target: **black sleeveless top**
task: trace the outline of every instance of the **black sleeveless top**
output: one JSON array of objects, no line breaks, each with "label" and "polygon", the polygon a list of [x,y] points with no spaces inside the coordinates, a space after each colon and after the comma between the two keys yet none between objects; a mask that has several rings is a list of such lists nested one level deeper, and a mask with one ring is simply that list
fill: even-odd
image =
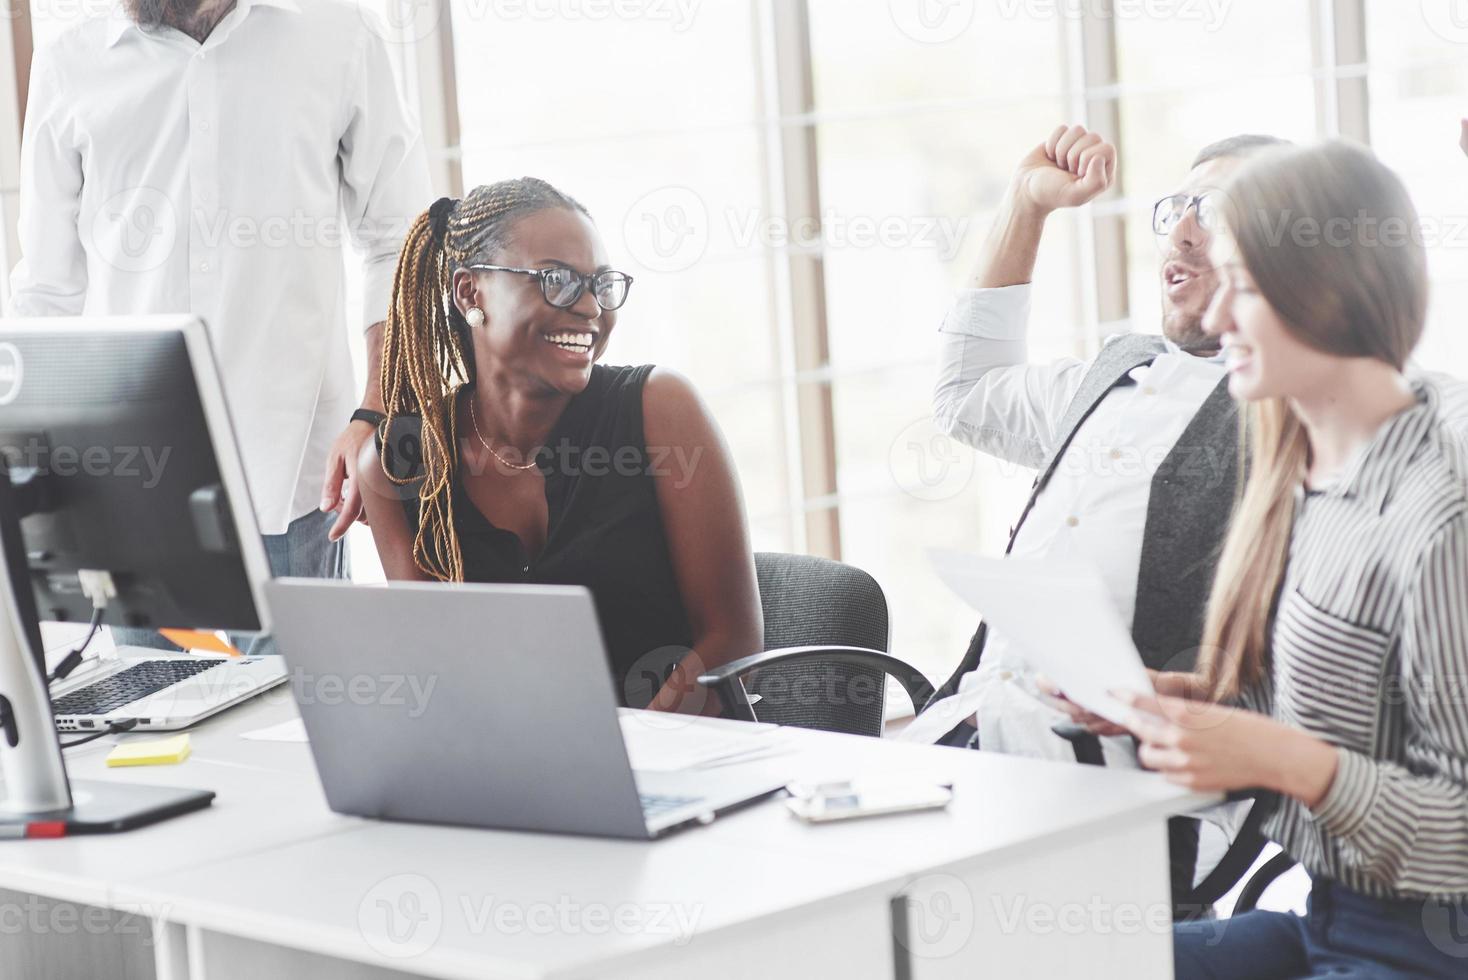
[{"label": "black sleeveless top", "polygon": [[[692,648],[692,632],[673,571],[655,488],[655,473],[681,476],[685,461],[674,454],[645,447],[642,392],[653,366],[621,367],[595,365],[587,389],[572,398],[536,460],[544,477],[549,525],[544,550],[531,561],[516,533],[494,526],[474,504],[456,473],[452,485],[454,520],[462,555],[465,579],[472,582],[581,585],[591,590],[620,703],[644,708],[673,667]],[[416,493],[403,502],[412,528],[416,533],[419,507]]]}]

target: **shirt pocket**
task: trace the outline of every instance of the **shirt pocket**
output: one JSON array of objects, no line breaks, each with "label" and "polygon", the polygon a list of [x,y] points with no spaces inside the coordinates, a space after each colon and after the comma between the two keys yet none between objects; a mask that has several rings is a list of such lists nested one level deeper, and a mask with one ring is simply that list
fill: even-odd
[{"label": "shirt pocket", "polygon": [[1374,756],[1383,700],[1383,680],[1389,664],[1392,641],[1389,635],[1322,609],[1294,588],[1282,595],[1274,626],[1272,655],[1276,713],[1280,719],[1341,746]]}]

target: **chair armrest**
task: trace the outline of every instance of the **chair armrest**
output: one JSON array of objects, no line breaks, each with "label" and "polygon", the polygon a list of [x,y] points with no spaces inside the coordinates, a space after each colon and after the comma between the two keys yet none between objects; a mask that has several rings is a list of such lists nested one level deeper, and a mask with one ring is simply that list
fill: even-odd
[{"label": "chair armrest", "polygon": [[1281,851],[1264,864],[1245,884],[1241,890],[1233,912],[1236,915],[1255,910],[1259,901],[1270,884],[1294,867],[1296,861],[1288,853]]},{"label": "chair armrest", "polygon": [[904,660],[884,652],[860,647],[816,645],[784,648],[761,652],[734,660],[701,674],[697,679],[700,684],[717,690],[736,719],[755,720],[741,681],[742,676],[753,670],[776,665],[815,659],[840,662],[853,666],[878,670],[898,680],[918,710],[932,696],[934,688],[922,672]]},{"label": "chair armrest", "polygon": [[[1218,862],[1205,878],[1193,887],[1192,900],[1200,906],[1210,906],[1218,901],[1243,879],[1263,851],[1268,842],[1263,833],[1262,825],[1278,806],[1278,796],[1268,792],[1255,790],[1229,793],[1229,800],[1236,801],[1252,797],[1254,802],[1234,839]],[[1261,879],[1254,896],[1255,901],[1271,881],[1294,863],[1292,857],[1268,877],[1263,874],[1273,863],[1266,865],[1255,877]]]},{"label": "chair armrest", "polygon": [[1052,725],[1051,730],[1054,734],[1070,742],[1077,762],[1085,765],[1104,766],[1105,760],[1100,738],[1084,726],[1071,722],[1062,722]]}]

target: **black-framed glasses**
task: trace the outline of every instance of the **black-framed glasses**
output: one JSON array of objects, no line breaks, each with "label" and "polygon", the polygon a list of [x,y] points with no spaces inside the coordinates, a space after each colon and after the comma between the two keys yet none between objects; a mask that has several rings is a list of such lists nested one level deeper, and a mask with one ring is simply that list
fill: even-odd
[{"label": "black-framed glasses", "polygon": [[544,298],[553,307],[564,309],[572,307],[588,289],[601,309],[605,311],[615,311],[625,303],[634,277],[621,272],[606,271],[583,275],[570,268],[559,266],[542,269],[533,269],[484,264],[473,264],[468,269],[487,271],[500,271],[534,276],[538,278]]},{"label": "black-framed glasses", "polygon": [[1199,225],[1205,230],[1211,231],[1217,226],[1218,216],[1217,201],[1214,196],[1215,192],[1210,190],[1194,195],[1176,194],[1163,198],[1155,203],[1152,216],[1152,230],[1159,236],[1168,235],[1184,217],[1189,209],[1195,209]]}]

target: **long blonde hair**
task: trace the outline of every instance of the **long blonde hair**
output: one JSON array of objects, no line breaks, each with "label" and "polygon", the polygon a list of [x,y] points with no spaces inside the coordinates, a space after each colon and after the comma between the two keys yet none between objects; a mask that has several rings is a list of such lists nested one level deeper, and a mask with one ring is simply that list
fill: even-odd
[{"label": "long blonde hair", "polygon": [[[1320,351],[1344,357],[1372,357],[1402,369],[1422,333],[1427,301],[1426,265],[1417,214],[1402,182],[1365,148],[1333,140],[1313,147],[1267,150],[1250,159],[1227,186],[1220,212],[1243,266],[1294,338]],[[1273,613],[1288,561],[1295,509],[1295,490],[1305,476],[1310,447],[1304,425],[1285,398],[1270,398],[1249,404],[1243,415],[1249,473],[1233,514],[1208,605],[1198,669],[1213,700],[1227,700],[1263,680],[1268,664]]]},{"label": "long blonde hair", "polygon": [[451,487],[457,460],[456,393],[475,379],[474,348],[471,328],[455,304],[451,293],[454,271],[475,263],[492,263],[509,241],[514,222],[528,214],[556,207],[587,214],[584,207],[543,180],[527,177],[476,187],[461,201],[444,197],[417,218],[407,233],[395,272],[390,309],[382,340],[380,391],[387,417],[382,427],[385,441],[400,442],[394,423],[399,416],[417,416],[421,421],[418,467],[411,473],[394,472],[387,448],[381,455],[383,473],[397,486],[418,483],[419,519],[412,554],[417,567],[440,581],[464,581],[462,555],[454,524]]}]

